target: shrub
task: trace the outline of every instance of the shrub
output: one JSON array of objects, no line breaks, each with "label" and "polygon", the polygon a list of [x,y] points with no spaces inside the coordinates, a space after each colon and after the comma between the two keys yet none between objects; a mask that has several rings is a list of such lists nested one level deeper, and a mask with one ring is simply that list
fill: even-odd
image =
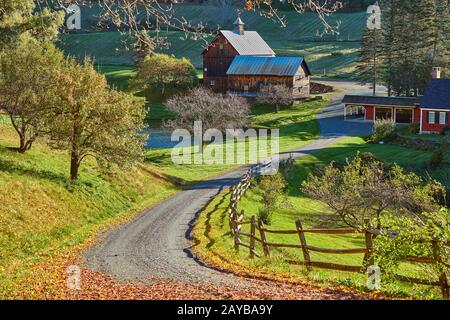
[{"label": "shrub", "polygon": [[450,135],[450,125],[447,125],[442,129],[441,134],[444,135]]},{"label": "shrub", "polygon": [[259,220],[263,222],[264,224],[269,225],[271,224],[272,214],[272,212],[265,209],[260,209],[257,216]]},{"label": "shrub", "polygon": [[440,150],[435,151],[429,161],[429,166],[431,169],[435,169],[440,166],[440,165],[443,161],[444,157],[444,153],[442,149],[438,149]]},{"label": "shrub", "polygon": [[385,119],[381,119],[379,120],[375,120],[373,131],[372,138],[371,140],[376,143],[380,142],[381,141],[387,142],[392,141],[395,137],[395,123],[391,120]]},{"label": "shrub", "polygon": [[259,185],[260,190],[261,188],[264,207],[258,214],[258,216],[264,223],[264,218],[266,221],[266,223],[269,222],[273,211],[277,209],[283,196],[285,192],[286,186],[286,181],[281,173],[277,173],[277,174],[269,176],[264,176],[260,178]]},{"label": "shrub", "polygon": [[420,124],[416,123],[415,123],[411,125],[410,125],[409,129],[410,133],[414,134],[418,134],[420,131]]}]

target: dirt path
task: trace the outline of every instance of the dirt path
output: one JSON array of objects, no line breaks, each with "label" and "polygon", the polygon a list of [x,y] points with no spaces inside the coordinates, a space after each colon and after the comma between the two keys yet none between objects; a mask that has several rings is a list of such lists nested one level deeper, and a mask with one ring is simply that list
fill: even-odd
[{"label": "dirt path", "polygon": [[[279,298],[281,294],[297,299],[313,298],[318,299],[352,299],[356,297],[354,294],[307,285],[293,285],[245,279],[210,268],[194,257],[190,247],[190,242],[192,227],[197,216],[207,203],[224,189],[236,183],[247,168],[242,168],[192,186],[178,193],[156,206],[145,211],[129,223],[108,232],[100,242],[86,253],[86,267],[93,271],[101,271],[119,281],[136,281],[150,286],[155,285],[154,277],[195,287],[200,286],[197,291],[202,292],[205,287],[204,298],[211,298],[207,292],[212,285],[217,291],[220,285],[221,290],[233,292],[240,290],[244,292],[262,292],[261,296],[243,295],[252,298],[264,297]],[[291,155],[297,158],[335,143],[346,134],[345,130],[346,126],[339,115],[341,94],[318,116],[323,135],[302,148],[283,154],[281,158]],[[369,92],[368,88],[359,86],[354,83],[345,82],[345,85],[338,85],[343,94],[357,87],[362,91]],[[367,125],[350,134],[359,134],[368,130]],[[335,133],[332,128],[338,128]]]}]

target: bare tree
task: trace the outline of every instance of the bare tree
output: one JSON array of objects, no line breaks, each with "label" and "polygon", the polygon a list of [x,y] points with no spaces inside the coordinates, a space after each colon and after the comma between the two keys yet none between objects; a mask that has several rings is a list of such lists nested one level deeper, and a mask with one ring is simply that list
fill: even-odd
[{"label": "bare tree", "polygon": [[[202,133],[209,129],[217,129],[223,131],[226,129],[238,129],[245,128],[248,124],[249,119],[248,116],[250,108],[248,104],[244,98],[232,96],[226,96],[214,93],[210,90],[199,87],[192,90],[191,94],[185,95],[179,95],[168,100],[167,103],[167,108],[171,111],[176,114],[176,119],[166,121],[163,126],[170,129],[186,129],[194,133],[194,121],[202,121]],[[200,151],[203,152],[202,143],[199,143]]]},{"label": "bare tree", "polygon": [[279,111],[280,106],[290,106],[293,102],[292,89],[284,85],[268,85],[260,94],[257,98],[257,102],[261,104],[267,104],[272,105],[276,107],[276,112],[280,112]]}]

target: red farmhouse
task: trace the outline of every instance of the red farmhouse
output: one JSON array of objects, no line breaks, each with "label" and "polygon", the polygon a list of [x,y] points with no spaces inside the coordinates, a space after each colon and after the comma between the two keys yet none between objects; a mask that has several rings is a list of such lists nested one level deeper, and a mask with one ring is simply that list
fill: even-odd
[{"label": "red farmhouse", "polygon": [[420,124],[420,133],[440,133],[446,126],[450,125],[450,79],[440,78],[440,68],[434,68],[433,73],[433,77],[425,91],[424,97],[393,97],[371,96],[346,95],[343,100],[344,106],[344,118],[362,118],[367,121],[373,121],[376,119],[390,119],[396,123],[403,124],[411,124],[415,123]]}]

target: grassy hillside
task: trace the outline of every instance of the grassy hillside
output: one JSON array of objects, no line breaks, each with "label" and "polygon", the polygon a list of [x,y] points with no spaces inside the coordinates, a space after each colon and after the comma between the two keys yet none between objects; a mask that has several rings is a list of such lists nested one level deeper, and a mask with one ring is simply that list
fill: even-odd
[{"label": "grassy hillside", "polygon": [[[355,286],[364,290],[367,277],[363,275],[317,268],[312,272],[308,274],[303,267],[293,265],[285,262],[286,258],[295,261],[303,261],[302,251],[297,249],[277,248],[271,249],[271,260],[255,258],[253,262],[248,257],[248,251],[243,247],[237,255],[233,249],[233,242],[229,232],[227,217],[229,198],[229,193],[225,192],[211,202],[200,217],[195,229],[195,238],[200,241],[196,247],[200,255],[208,261],[223,268],[239,271],[247,270],[251,273],[273,278],[279,276],[286,278],[303,281],[307,279],[326,283]],[[345,227],[336,216],[332,215],[328,208],[323,203],[307,198],[300,190],[300,185],[315,165],[332,161],[345,161],[345,159],[354,157],[357,151],[374,153],[378,157],[389,163],[395,162],[407,167],[413,164],[422,165],[432,157],[430,152],[409,149],[392,145],[367,144],[360,138],[349,138],[329,148],[317,151],[312,155],[296,160],[294,170],[290,175],[289,184],[288,201],[273,213],[270,229],[281,230],[293,230],[295,226],[295,218],[300,217],[305,228],[328,228]],[[349,248],[364,247],[364,240],[362,235],[339,235],[307,234],[308,245],[325,248]],[[395,293],[416,294],[421,290],[420,297],[439,297],[439,291],[428,287],[415,287],[400,282],[393,285],[382,283],[383,291]],[[311,258],[315,261],[328,262],[352,265],[362,265],[363,254],[342,255],[311,252]],[[262,207],[262,200],[260,192],[255,188],[250,190],[240,202],[238,210],[245,210],[246,220],[257,213]],[[287,243],[294,244],[298,243],[298,235],[267,234],[268,241],[274,243]],[[405,264],[401,269],[405,274],[419,276],[419,270],[412,266]],[[445,161],[436,172],[438,179],[439,173],[448,170],[450,163],[450,156],[447,154]],[[258,252],[262,254],[262,249],[258,243],[257,248]],[[248,232],[247,226],[243,226],[244,232]],[[248,242],[247,237],[242,240]]]},{"label": "grassy hillside", "polygon": [[128,217],[176,192],[178,188],[169,182],[151,175],[148,170],[154,170],[149,166],[125,172],[117,171],[102,172],[93,161],[82,165],[79,182],[71,186],[68,181],[69,158],[67,154],[48,149],[45,145],[38,143],[26,154],[19,154],[10,148],[16,146],[17,137],[4,118],[0,124],[0,289],[0,298],[11,297],[24,287],[16,287],[22,279],[28,279],[26,286],[32,286],[35,281],[33,274],[33,267],[38,262],[47,261],[57,255],[64,254],[77,245],[84,242],[88,237],[115,221]]},{"label": "grassy hillside", "polygon": [[[306,58],[312,71],[317,74],[347,74],[352,71],[355,63],[366,16],[366,13],[337,13],[329,17],[331,23],[341,22],[337,35],[322,35],[323,29],[323,24],[315,14],[310,13],[300,14],[293,12],[284,12],[287,20],[287,26],[283,28],[277,23],[253,13],[245,12],[243,16],[247,30],[257,30],[278,55],[297,56],[302,56]],[[60,47],[68,54],[82,58],[87,55],[93,57],[98,64],[113,65],[129,65],[133,63],[131,41],[128,36],[117,32],[91,32],[89,33],[77,33],[60,35]],[[202,62],[201,53],[207,43],[203,40],[186,39],[186,34],[177,31],[165,30],[159,35],[166,38],[171,47],[159,49],[159,51],[181,57],[189,58],[197,68],[202,68]],[[217,8],[205,5],[188,5],[186,6],[177,6],[176,11],[179,16],[183,15],[193,23],[206,23],[214,30],[217,26],[217,21],[219,13]],[[95,8],[91,8],[83,16],[91,17],[97,14]],[[93,18],[89,20],[86,24],[92,23]],[[233,26],[227,26],[228,30]]]}]

